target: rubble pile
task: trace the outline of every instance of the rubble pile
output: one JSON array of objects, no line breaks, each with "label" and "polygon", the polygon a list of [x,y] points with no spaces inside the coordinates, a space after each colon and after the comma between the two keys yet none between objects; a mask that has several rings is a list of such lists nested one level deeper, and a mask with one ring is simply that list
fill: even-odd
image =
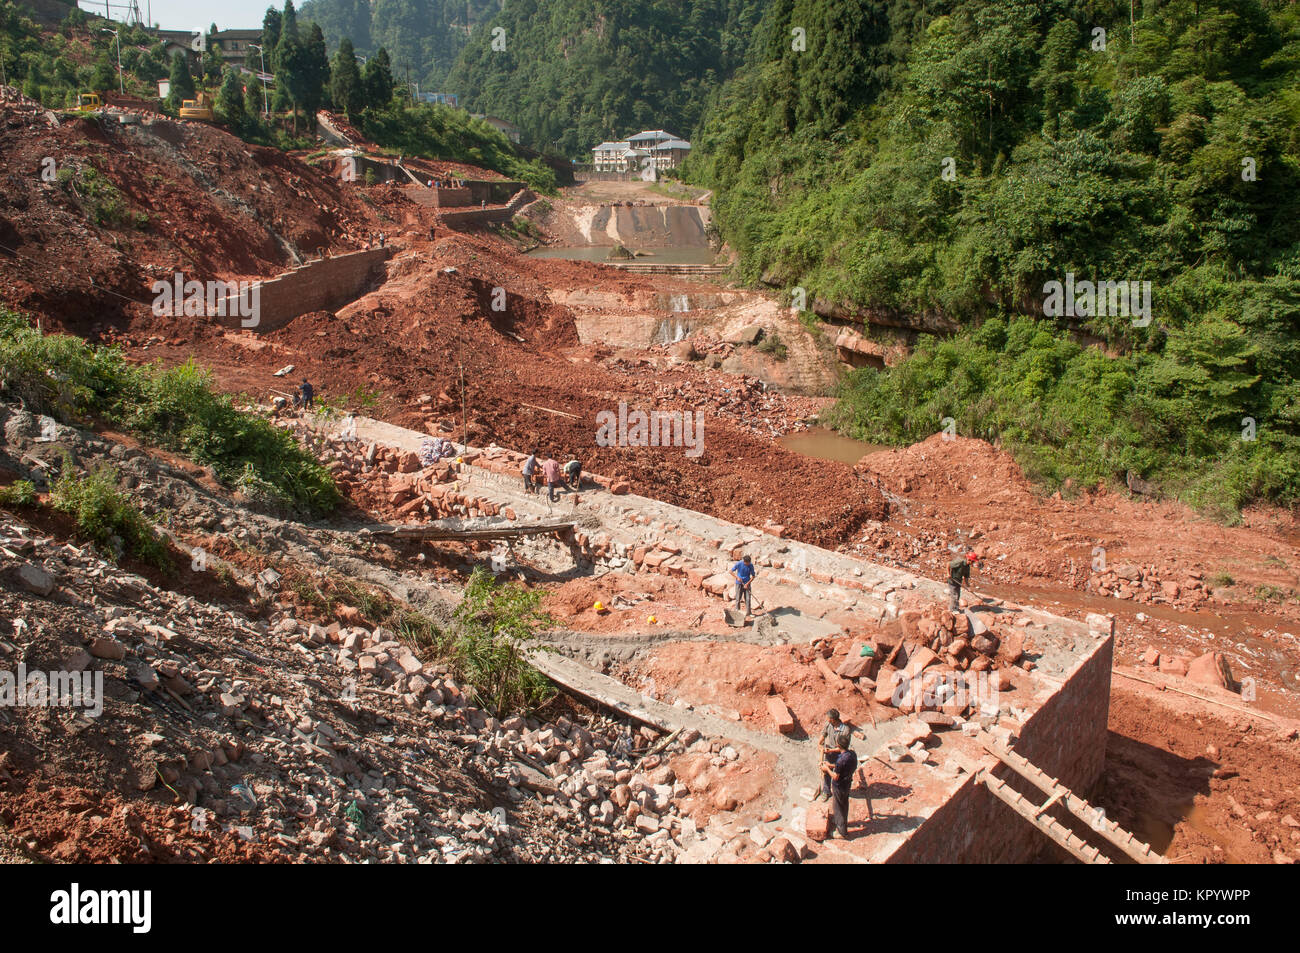
[{"label": "rubble pile", "polygon": [[1190,569],[1180,570],[1175,566],[1160,567],[1152,566],[1142,567],[1125,564],[1092,573],[1083,586],[1084,591],[1145,604],[1166,604],[1185,609],[1196,609],[1211,600],[1212,592],[1202,572]]},{"label": "rubble pile", "polygon": [[[855,642],[835,670],[828,663],[836,651],[831,641],[820,639],[800,650],[802,661],[815,665],[832,686],[854,688],[866,698],[904,713],[936,712],[950,717],[942,724],[951,725],[978,712],[981,692],[980,673],[987,673],[983,684],[996,693],[1013,689],[1011,670],[1033,671],[1035,664],[1031,657],[1036,651],[1029,633],[1034,623],[1026,616],[1012,616],[1009,623],[986,624],[976,613],[954,613],[935,605],[923,610],[907,609],[900,614],[902,640],[893,643],[879,640]],[[773,717],[780,731],[782,716],[774,710]]]},{"label": "rubble pile", "polygon": [[15,86],[0,86],[0,119],[5,127],[31,127],[38,124],[48,128],[58,127],[59,123],[56,114],[39,103],[24,96]]},{"label": "rubble pile", "polygon": [[632,384],[640,393],[654,400],[657,408],[679,407],[704,412],[723,419],[754,435],[773,438],[808,429],[826,402],[822,399],[786,394],[770,387],[756,377],[719,373],[699,369],[665,380],[664,375],[646,376],[650,361],[616,358],[606,362],[609,368],[633,378]]},{"label": "rubble pile", "polygon": [[[347,605],[325,618],[275,571],[247,576],[241,566],[264,565],[273,538],[292,562],[335,559],[341,533],[284,532],[288,523],[240,509],[170,472],[173,466],[68,427],[56,427],[54,442],[36,443],[42,428],[31,414],[10,411],[1,458],[8,469],[39,480],[36,453],[53,458],[67,449],[83,467],[111,458],[143,500],[168,509],[171,529],[205,527],[240,537],[237,545],[215,547],[249,562],[227,563],[217,556],[152,581],[102,560],[92,547],[53,538],[20,516],[0,518],[0,669],[99,674],[104,686],[100,713],[71,708],[0,707],[0,746],[10,754],[0,778],[0,807],[23,826],[22,804],[44,804],[33,787],[67,775],[105,799],[140,805],[162,827],[175,823],[169,811],[182,807],[195,826],[180,832],[192,857],[234,857],[241,845],[262,859],[417,862],[670,860],[695,830],[678,813],[674,780],[661,762],[696,739],[668,738],[584,713],[552,722],[491,712],[449,670]],[[386,476],[401,473],[402,457],[387,453],[375,471]],[[161,829],[149,843],[169,843]]]},{"label": "rubble pile", "polygon": [[[672,804],[672,779],[656,755],[639,760],[634,749],[654,739],[599,733],[562,717],[553,725],[517,716],[500,720],[472,703],[474,693],[380,627],[309,623],[281,610],[256,620],[164,590],[98,559],[90,550],[50,539],[8,519],[0,527],[6,585],[0,610],[13,621],[14,635],[0,640],[6,668],[23,658],[31,668],[103,672],[105,689],[102,718],[67,712],[65,730],[75,725],[89,746],[116,746],[118,762],[100,779],[164,802],[188,805],[197,825],[265,846],[289,859],[415,862],[654,860],[671,859],[683,825]],[[26,736],[24,718],[41,719],[36,710],[0,713],[6,747],[34,760],[44,757]],[[95,756],[68,750],[61,753],[70,763]]]}]

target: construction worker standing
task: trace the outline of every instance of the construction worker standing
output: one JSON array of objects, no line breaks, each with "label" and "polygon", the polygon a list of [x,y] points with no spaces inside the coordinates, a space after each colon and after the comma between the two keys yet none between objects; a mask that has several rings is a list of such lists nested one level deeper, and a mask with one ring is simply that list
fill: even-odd
[{"label": "construction worker standing", "polygon": [[544,479],[547,485],[548,495],[548,501],[552,503],[558,502],[559,498],[557,489],[561,484],[561,469],[559,463],[552,457],[548,457],[542,466]]},{"label": "construction worker standing", "polygon": [[736,610],[740,609],[743,602],[747,616],[752,614],[752,582],[756,574],[750,555],[745,555],[742,560],[736,563],[731,569],[731,573],[736,581]]},{"label": "construction worker standing", "polygon": [[533,450],[531,454],[526,459],[522,467],[522,473],[525,491],[529,493],[536,493],[537,489],[534,480],[534,475],[538,466],[537,455],[537,451]]},{"label": "construction worker standing", "polygon": [[971,550],[966,555],[953,558],[949,565],[949,609],[953,612],[959,611],[962,584],[969,581],[971,568],[978,560],[978,555]]},{"label": "construction worker standing", "polygon": [[831,835],[848,839],[849,797],[858,761],[856,754],[851,750],[848,733],[839,738],[833,764],[829,759],[822,764],[822,771],[829,782],[832,794],[834,829]]},{"label": "construction worker standing", "polygon": [[[827,722],[818,741],[819,755],[819,771],[823,764],[834,764],[838,758],[841,739],[851,739],[853,732],[852,726],[841,720],[839,710],[832,708],[827,713]],[[822,772],[820,788],[813,800],[830,800],[832,796],[832,788],[831,775]]]}]

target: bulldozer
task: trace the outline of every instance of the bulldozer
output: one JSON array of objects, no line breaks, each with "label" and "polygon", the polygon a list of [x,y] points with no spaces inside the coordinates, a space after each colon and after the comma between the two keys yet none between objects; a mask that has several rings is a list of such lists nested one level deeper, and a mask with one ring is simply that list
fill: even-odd
[{"label": "bulldozer", "polygon": [[202,91],[196,94],[196,98],[183,100],[179,113],[180,117],[184,119],[199,120],[211,122],[215,119],[211,101],[207,93]]},{"label": "bulldozer", "polygon": [[78,95],[77,110],[83,112],[93,112],[102,109],[104,105],[102,98],[98,93],[92,92],[83,92]]}]

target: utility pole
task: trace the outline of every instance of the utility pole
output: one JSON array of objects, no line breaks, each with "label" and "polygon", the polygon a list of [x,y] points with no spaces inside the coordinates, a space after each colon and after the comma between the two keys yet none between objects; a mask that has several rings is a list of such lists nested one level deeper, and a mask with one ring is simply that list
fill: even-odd
[{"label": "utility pole", "polygon": [[264,109],[264,120],[269,114],[269,108],[265,76],[266,76],[264,57],[264,50],[262,46],[258,44],[249,43],[249,48],[258,48],[261,67],[261,75],[259,78],[263,87]]},{"label": "utility pole", "polygon": [[111,33],[115,36],[117,56],[117,67],[119,75],[119,90],[120,94],[124,95],[124,83],[122,69],[120,50],[120,35],[119,30],[105,28],[101,28],[101,32]]}]

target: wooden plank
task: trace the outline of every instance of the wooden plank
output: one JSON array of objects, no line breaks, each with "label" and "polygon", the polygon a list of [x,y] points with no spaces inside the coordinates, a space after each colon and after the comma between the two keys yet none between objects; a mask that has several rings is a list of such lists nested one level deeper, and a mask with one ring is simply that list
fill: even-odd
[{"label": "wooden plank", "polygon": [[534,524],[504,523],[499,526],[482,527],[470,529],[456,529],[434,524],[411,524],[370,528],[359,531],[368,535],[407,539],[434,540],[465,540],[480,539],[485,540],[543,535],[574,530],[574,522],[554,521]]},{"label": "wooden plank", "polygon": [[1000,760],[1005,765],[1049,795],[1048,801],[1038,808],[1039,813],[1044,812],[1058,802],[1072,814],[1140,864],[1162,864],[1168,861],[1114,822],[1106,818],[1105,814],[1017,753],[1005,748],[985,734],[982,739],[984,748]]},{"label": "wooden plank", "polygon": [[1053,818],[1038,814],[1034,805],[999,779],[982,769],[975,778],[1017,813],[1077,859],[1086,864],[1110,864],[1111,861],[1094,848],[1079,839]]}]

